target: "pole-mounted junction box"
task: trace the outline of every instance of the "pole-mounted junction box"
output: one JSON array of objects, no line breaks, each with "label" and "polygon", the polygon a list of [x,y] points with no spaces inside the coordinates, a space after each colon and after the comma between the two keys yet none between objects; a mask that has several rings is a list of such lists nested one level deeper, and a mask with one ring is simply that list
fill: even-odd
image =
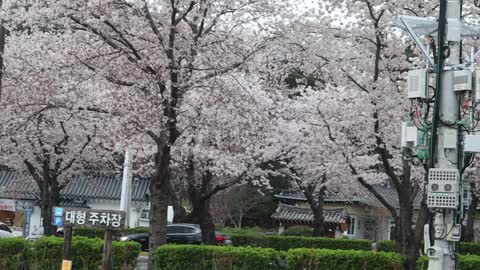
[{"label": "pole-mounted junction box", "polygon": [[416,146],[417,146],[418,132],[417,128],[414,124],[413,122],[402,122],[401,133],[401,147],[407,147],[412,148]]},{"label": "pole-mounted junction box", "polygon": [[429,179],[427,189],[427,206],[430,208],[455,209],[459,206],[459,181],[460,177],[458,169],[445,169],[433,168],[429,170]]},{"label": "pole-mounted junction box", "polygon": [[428,78],[426,69],[420,69],[418,70],[412,70],[408,72],[407,82],[408,92],[408,98],[411,99],[422,98],[426,98],[427,94],[427,78]]},{"label": "pole-mounted junction box", "polygon": [[472,90],[472,73],[470,70],[466,69],[464,70],[458,70],[454,71],[454,91],[468,91]]}]

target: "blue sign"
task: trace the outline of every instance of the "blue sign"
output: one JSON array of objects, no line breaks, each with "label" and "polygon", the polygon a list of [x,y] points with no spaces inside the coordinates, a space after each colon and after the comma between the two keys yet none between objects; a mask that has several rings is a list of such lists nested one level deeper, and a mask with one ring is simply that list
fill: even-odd
[{"label": "blue sign", "polygon": [[58,217],[62,217],[63,216],[64,208],[58,207],[56,207],[54,211],[54,216]]},{"label": "blue sign", "polygon": [[31,217],[33,209],[31,208],[26,208],[25,211],[25,222],[24,226],[25,230],[25,237],[28,237],[30,232],[30,229]]},{"label": "blue sign", "polygon": [[60,215],[60,217],[55,216],[54,218],[53,225],[56,226],[62,226],[63,224],[63,219]]}]

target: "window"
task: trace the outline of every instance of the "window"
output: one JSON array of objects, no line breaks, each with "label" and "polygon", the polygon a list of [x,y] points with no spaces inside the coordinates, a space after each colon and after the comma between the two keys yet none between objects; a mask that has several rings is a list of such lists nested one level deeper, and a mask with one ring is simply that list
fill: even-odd
[{"label": "window", "polygon": [[141,219],[149,219],[150,208],[149,210],[149,208],[145,208],[141,210],[139,217]]},{"label": "window", "polygon": [[12,233],[11,232],[11,231],[6,225],[2,224],[0,226],[0,230],[8,232]]},{"label": "window", "polygon": [[350,218],[350,221],[348,229],[347,234],[352,235],[356,234],[355,233],[355,228],[356,218],[352,218],[354,217]]},{"label": "window", "polygon": [[389,240],[396,240],[395,227],[395,223],[393,219],[390,220],[389,229]]},{"label": "window", "polygon": [[189,233],[191,234],[196,232],[196,229],[188,226],[168,226],[167,229],[167,233],[175,234],[178,233]]}]

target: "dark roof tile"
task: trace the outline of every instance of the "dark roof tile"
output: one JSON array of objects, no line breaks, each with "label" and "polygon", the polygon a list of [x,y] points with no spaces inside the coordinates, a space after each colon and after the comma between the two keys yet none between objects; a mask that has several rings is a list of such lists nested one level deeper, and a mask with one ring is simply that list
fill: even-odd
[{"label": "dark roof tile", "polygon": [[[112,175],[89,173],[85,173],[72,179],[61,192],[61,195],[64,200],[103,199],[108,200],[120,200],[121,194],[122,175],[118,174]],[[21,199],[35,200],[39,198],[39,191],[38,187],[32,178],[27,174],[23,174],[10,170],[0,170],[0,196],[4,198]],[[150,178],[134,177],[132,181],[132,201],[146,201],[146,196],[149,192]]]},{"label": "dark roof tile", "polygon": [[[313,214],[310,208],[297,207],[293,206],[284,204],[279,204],[278,208],[272,216],[273,219],[283,223],[294,223],[309,224],[313,224]],[[347,213],[342,207],[338,209],[324,209],[324,218],[326,223],[334,224],[338,224],[346,222],[349,217]]]}]

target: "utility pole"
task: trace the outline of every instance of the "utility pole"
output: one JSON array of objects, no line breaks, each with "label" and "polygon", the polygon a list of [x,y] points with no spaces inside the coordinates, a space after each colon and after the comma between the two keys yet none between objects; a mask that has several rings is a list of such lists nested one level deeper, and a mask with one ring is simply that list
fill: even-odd
[{"label": "utility pole", "polygon": [[[438,24],[438,46],[439,50],[437,64],[435,103],[432,133],[432,151],[433,155],[430,161],[429,182],[447,177],[452,183],[456,181],[459,192],[463,190],[461,182],[460,169],[462,158],[459,142],[460,130],[458,124],[459,120],[459,110],[458,93],[454,91],[454,69],[460,64],[461,42],[461,0],[440,0],[440,12]],[[457,209],[447,208],[439,208],[433,203],[429,207],[434,216],[433,223],[426,226],[426,237],[425,241],[427,256],[429,257],[428,270],[456,270],[457,252],[461,229],[460,221],[458,217],[459,211],[463,204],[461,197],[457,195]],[[429,186],[431,192],[432,183]],[[433,235],[434,241],[430,239]]]},{"label": "utility pole", "polygon": [[[3,81],[4,67],[3,69],[4,63],[4,55],[6,36],[6,30],[4,26],[3,27],[3,22],[1,18],[0,19],[0,102],[2,101],[3,85]],[[3,4],[3,0],[0,0],[0,11],[2,8]]]},{"label": "utility pole", "polygon": [[[425,252],[429,259],[428,270],[456,270],[458,263],[458,244],[460,240],[464,201],[463,196],[464,192],[462,174],[468,164],[463,153],[480,153],[480,135],[475,135],[475,108],[480,102],[480,69],[476,69],[474,58],[480,53],[471,53],[468,63],[462,63],[462,37],[480,37],[480,27],[463,21],[462,14],[463,0],[440,0],[438,18],[427,17],[399,16],[396,25],[408,33],[427,60],[427,68],[410,71],[408,75],[408,97],[416,111],[410,122],[402,122],[402,147],[407,159],[418,158],[428,170],[428,181],[426,188],[428,208],[433,217],[425,227]],[[429,37],[431,43],[433,34],[437,34],[437,46],[425,46],[419,36]],[[430,91],[429,74],[435,74],[435,83],[434,92]],[[434,54],[435,60],[430,54],[430,49],[438,49]],[[429,112],[433,102],[433,115]],[[464,134],[463,130],[467,130],[471,134]],[[459,109],[466,104],[466,108]],[[477,0],[474,5],[479,5]],[[417,154],[413,155],[416,148]]]},{"label": "utility pole", "polygon": [[128,229],[130,226],[130,217],[132,189],[132,168],[133,156],[131,150],[127,149],[125,152],[124,166],[123,170],[122,185],[121,193],[120,210],[125,212],[125,224]]}]

